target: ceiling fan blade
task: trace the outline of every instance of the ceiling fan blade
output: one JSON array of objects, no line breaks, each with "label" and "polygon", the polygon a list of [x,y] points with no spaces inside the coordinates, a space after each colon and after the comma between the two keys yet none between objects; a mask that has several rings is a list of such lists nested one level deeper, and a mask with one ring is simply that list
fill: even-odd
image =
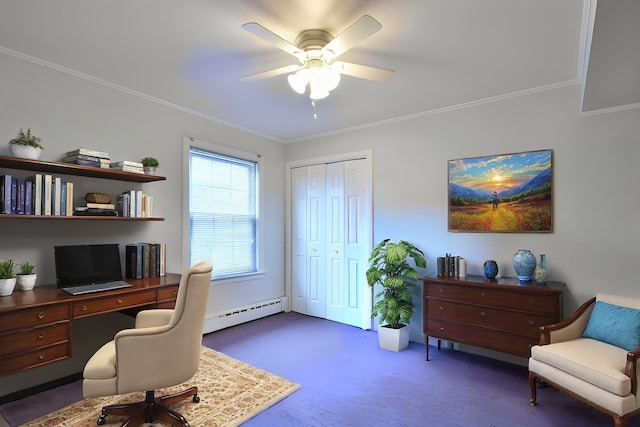
[{"label": "ceiling fan blade", "polygon": [[332,51],[334,59],[335,58],[380,30],[383,26],[376,20],[368,15],[364,15],[332,40],[327,45],[323,47],[322,51]]},{"label": "ceiling fan blade", "polygon": [[391,80],[395,74],[395,71],[385,69],[381,68],[363,65],[337,61],[332,64],[338,66],[341,74],[347,75],[359,78],[381,82],[385,83]]},{"label": "ceiling fan blade", "polygon": [[304,54],[299,48],[279,36],[256,22],[242,24],[242,28],[267,42],[272,44],[284,51],[294,56],[298,57]]},{"label": "ceiling fan blade", "polygon": [[253,81],[272,77],[276,76],[295,72],[304,67],[298,64],[296,65],[291,65],[268,71],[258,73],[245,76],[238,78],[242,81]]}]

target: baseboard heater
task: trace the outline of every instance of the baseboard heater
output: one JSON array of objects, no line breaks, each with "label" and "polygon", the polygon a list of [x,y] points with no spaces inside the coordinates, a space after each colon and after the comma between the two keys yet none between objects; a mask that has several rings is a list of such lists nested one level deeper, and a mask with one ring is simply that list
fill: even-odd
[{"label": "baseboard heater", "polygon": [[284,297],[256,303],[215,313],[205,315],[204,333],[207,333],[219,330],[232,326],[247,322],[278,313],[283,312],[287,306],[287,298]]}]

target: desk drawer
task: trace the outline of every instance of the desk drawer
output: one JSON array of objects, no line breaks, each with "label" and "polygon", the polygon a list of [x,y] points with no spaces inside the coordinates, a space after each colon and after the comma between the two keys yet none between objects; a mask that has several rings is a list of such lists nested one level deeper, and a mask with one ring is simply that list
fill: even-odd
[{"label": "desk drawer", "polygon": [[510,311],[497,308],[457,303],[444,300],[429,299],[427,304],[428,314],[429,318],[434,318],[451,321],[458,323],[464,323],[529,336],[535,338],[539,337],[539,327],[555,322],[555,317],[548,315],[540,315],[527,312]]},{"label": "desk drawer", "polygon": [[0,357],[11,354],[36,349],[50,345],[55,343],[64,342],[69,340],[69,321],[39,328],[27,329],[9,334],[0,337]]},{"label": "desk drawer", "polygon": [[73,319],[104,313],[112,312],[140,306],[156,304],[156,295],[154,290],[147,290],[142,292],[120,295],[115,295],[89,299],[77,302],[73,304]]},{"label": "desk drawer", "polygon": [[175,302],[177,298],[178,290],[178,285],[174,286],[158,289],[158,303],[165,302]]},{"label": "desk drawer", "polygon": [[556,299],[551,295],[547,295],[516,291],[511,289],[507,290],[496,289],[480,285],[474,286],[462,286],[442,284],[428,283],[426,293],[427,297],[452,300],[488,306],[494,306],[537,313],[552,314],[556,314]]},{"label": "desk drawer", "polygon": [[6,313],[0,316],[0,323],[3,327],[3,331],[17,330],[40,326],[62,321],[69,320],[69,310],[68,303],[54,306],[22,310],[14,312]]},{"label": "desk drawer", "polygon": [[6,375],[11,374],[69,358],[70,356],[70,347],[68,342],[63,342],[48,347],[42,348],[14,356],[0,359],[0,375]]}]

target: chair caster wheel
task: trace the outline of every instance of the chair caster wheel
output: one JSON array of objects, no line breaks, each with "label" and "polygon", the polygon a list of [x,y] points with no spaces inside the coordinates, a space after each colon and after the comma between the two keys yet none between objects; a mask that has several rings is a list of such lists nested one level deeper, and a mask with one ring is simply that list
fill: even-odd
[{"label": "chair caster wheel", "polygon": [[97,425],[104,425],[106,421],[105,422],[106,416],[107,415],[101,415],[96,422]]},{"label": "chair caster wheel", "polygon": [[[195,403],[199,403],[200,401],[200,397],[196,395],[194,395],[192,399],[193,402]],[[184,426],[187,427],[189,426]]]}]

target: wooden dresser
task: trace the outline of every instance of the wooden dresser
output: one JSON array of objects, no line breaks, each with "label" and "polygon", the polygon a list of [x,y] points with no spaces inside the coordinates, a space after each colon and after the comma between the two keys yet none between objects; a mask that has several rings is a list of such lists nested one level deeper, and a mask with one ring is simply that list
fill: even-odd
[{"label": "wooden dresser", "polygon": [[563,282],[550,281],[546,283],[528,282],[520,282],[514,278],[488,279],[481,276],[468,276],[463,279],[453,279],[421,277],[423,284],[423,331],[425,335],[426,357],[429,361],[429,337],[438,338],[438,350],[441,340],[480,347],[526,358],[530,357],[530,347],[539,343],[539,327],[562,320],[563,293],[566,286]]}]

